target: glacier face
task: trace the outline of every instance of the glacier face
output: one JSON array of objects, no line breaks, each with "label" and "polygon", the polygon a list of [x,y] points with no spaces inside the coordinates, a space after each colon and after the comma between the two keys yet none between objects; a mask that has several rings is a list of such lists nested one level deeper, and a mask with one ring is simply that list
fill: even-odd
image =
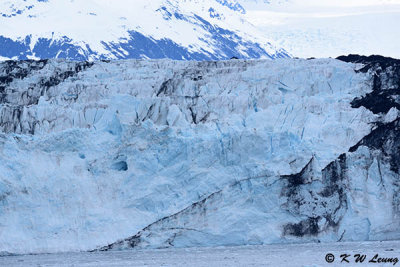
[{"label": "glacier face", "polygon": [[10,61],[0,63],[0,251],[24,253],[72,251],[77,250],[235,245],[321,241],[382,240],[399,238],[398,129],[398,61],[382,58],[365,58],[354,56],[335,59],[301,60],[290,59],[249,61],[188,62],[165,60],[141,60],[90,62],[71,62],[62,60]]},{"label": "glacier face", "polygon": [[31,0],[16,0],[0,2],[0,59],[37,59],[60,58],[75,60],[126,59],[149,58],[153,59],[168,58],[176,60],[214,60],[236,58],[273,58],[290,57],[286,51],[276,47],[244,18],[245,9],[235,0],[190,0],[186,1],[170,0],[137,1],[123,0],[106,1],[102,0],[49,0],[45,1]]}]

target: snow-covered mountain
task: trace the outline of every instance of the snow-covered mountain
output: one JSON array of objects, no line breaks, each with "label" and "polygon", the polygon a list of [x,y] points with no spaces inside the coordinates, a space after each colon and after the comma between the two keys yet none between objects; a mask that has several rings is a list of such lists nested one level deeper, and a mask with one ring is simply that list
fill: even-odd
[{"label": "snow-covered mountain", "polygon": [[68,251],[74,250],[235,245],[321,241],[384,240],[400,238],[399,129],[399,61],[389,58],[349,56],[340,59],[297,60],[291,59],[249,61],[239,60],[206,62],[159,60],[135,60],[108,62],[70,62],[62,60],[20,61],[5,61],[0,65],[0,251],[16,253]]},{"label": "snow-covered mountain", "polygon": [[244,18],[245,10],[236,0],[133,0],[16,0],[10,1],[0,1],[0,59],[63,58],[77,60],[145,58],[158,58],[206,60],[228,59],[232,57],[243,58],[273,58],[288,57],[287,52],[274,46],[267,38]]}]

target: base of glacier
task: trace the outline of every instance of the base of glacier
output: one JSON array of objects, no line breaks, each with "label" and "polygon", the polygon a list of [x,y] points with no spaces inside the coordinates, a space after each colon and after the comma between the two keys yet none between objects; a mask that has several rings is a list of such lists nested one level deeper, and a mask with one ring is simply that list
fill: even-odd
[{"label": "base of glacier", "polygon": [[[395,259],[400,258],[400,241],[388,241],[386,242],[357,242],[335,243],[323,243],[255,246],[233,247],[205,248],[177,249],[122,251],[87,253],[71,253],[10,256],[0,257],[0,266],[208,266],[303,266],[333,266],[340,263],[342,254],[348,254],[349,263],[341,263],[347,266],[357,266],[361,263],[355,263],[354,254],[366,255],[363,266],[393,266],[398,264],[392,262],[377,264],[368,262],[378,254],[380,258]],[[333,263],[327,263],[326,254],[332,254],[335,258]]]}]

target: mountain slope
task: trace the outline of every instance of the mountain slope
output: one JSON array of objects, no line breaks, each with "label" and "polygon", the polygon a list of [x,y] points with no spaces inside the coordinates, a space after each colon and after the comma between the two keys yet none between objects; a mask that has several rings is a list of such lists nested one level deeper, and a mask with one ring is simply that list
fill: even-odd
[{"label": "mountain slope", "polygon": [[1,1],[0,6],[0,57],[17,59],[38,58],[63,58],[76,60],[146,58],[159,58],[207,60],[228,59],[234,56],[240,58],[270,58],[289,57],[285,51],[274,46],[251,25],[244,20],[243,14],[245,10],[236,1],[198,0],[179,1],[175,0],[138,1],[120,0],[116,1],[94,0],[87,1],[53,0],[41,1],[33,0]]}]

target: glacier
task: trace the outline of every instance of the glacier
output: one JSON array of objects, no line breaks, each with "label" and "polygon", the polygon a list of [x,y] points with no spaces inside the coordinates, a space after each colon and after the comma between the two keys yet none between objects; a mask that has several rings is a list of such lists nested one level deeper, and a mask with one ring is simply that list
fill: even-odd
[{"label": "glacier", "polygon": [[250,245],[281,243],[389,240],[400,238],[398,165],[399,89],[399,60],[380,57],[362,57],[353,55],[336,59],[293,59],[208,61],[138,60],[81,62],[58,59],[45,60],[5,61],[0,64],[0,249],[8,253],[52,253],[57,252],[186,247]]},{"label": "glacier", "polygon": [[400,32],[395,25],[400,24],[400,0],[366,0],[362,1],[356,0],[345,1],[327,0],[322,1],[314,0],[237,0],[246,10],[245,18],[255,26],[276,45],[283,48],[291,54],[297,57],[303,58],[316,57],[314,58],[335,57],[352,53],[367,55],[377,54],[390,57],[400,58],[400,53],[397,45],[400,41]]}]

